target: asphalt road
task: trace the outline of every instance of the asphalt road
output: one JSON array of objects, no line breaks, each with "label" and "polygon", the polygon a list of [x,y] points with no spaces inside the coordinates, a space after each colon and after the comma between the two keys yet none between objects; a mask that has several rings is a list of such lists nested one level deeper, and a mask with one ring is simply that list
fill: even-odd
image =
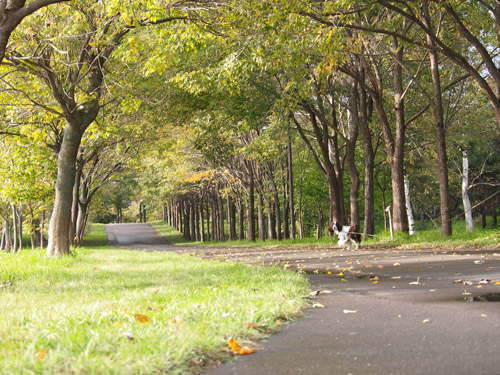
[{"label": "asphalt road", "polygon": [[318,292],[311,300],[324,306],[309,309],[304,318],[285,326],[281,332],[258,344],[256,352],[208,371],[209,375],[321,374],[370,375],[384,374],[409,375],[462,375],[500,375],[500,303],[473,300],[500,296],[500,250],[414,249],[372,249],[364,247],[355,252],[336,248],[224,248],[176,246],[163,242],[146,223],[108,226],[108,237],[121,247],[197,254],[207,258],[267,266],[271,265],[305,273],[312,283],[312,290]]}]

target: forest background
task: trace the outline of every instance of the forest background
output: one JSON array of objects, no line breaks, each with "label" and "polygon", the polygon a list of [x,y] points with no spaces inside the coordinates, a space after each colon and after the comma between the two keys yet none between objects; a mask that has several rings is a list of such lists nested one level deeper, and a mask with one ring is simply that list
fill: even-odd
[{"label": "forest background", "polygon": [[366,239],[391,225],[396,232],[411,233],[431,226],[440,227],[442,237],[452,236],[452,221],[466,220],[466,231],[473,231],[475,217],[485,228],[488,214],[495,227],[499,203],[500,75],[497,56],[500,40],[500,6],[494,1],[302,1],[157,0],[141,1],[0,1],[0,108],[1,124],[0,213],[2,220],[1,249],[16,250],[22,246],[22,232],[30,232],[33,247],[42,246],[48,236],[48,255],[68,254],[72,245],[80,245],[88,222],[143,221],[155,217],[164,219],[191,240],[278,239],[320,236],[332,220],[358,225]]}]

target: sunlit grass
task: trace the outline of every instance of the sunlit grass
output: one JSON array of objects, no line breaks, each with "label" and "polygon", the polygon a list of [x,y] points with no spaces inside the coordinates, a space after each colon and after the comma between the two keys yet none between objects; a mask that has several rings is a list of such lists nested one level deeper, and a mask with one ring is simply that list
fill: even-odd
[{"label": "sunlit grass", "polygon": [[[102,244],[105,238],[103,226],[95,225],[86,242],[94,246],[82,249],[67,257],[50,259],[40,250],[25,250],[17,254],[0,253],[0,374],[177,374],[193,372],[208,362],[227,357],[226,339],[231,336],[251,346],[251,339],[262,336],[262,332],[247,327],[244,322],[254,322],[269,332],[276,328],[275,319],[285,320],[298,315],[306,302],[308,284],[300,275],[274,268],[255,268],[239,264],[209,261],[165,252],[149,252],[117,250]],[[146,315],[148,322],[142,323],[135,314]]]}]

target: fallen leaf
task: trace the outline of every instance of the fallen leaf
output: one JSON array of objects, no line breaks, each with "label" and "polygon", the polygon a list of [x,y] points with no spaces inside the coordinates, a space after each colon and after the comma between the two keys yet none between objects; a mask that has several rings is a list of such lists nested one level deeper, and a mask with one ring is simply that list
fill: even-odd
[{"label": "fallen leaf", "polygon": [[370,277],[370,281],[379,281],[379,277],[377,276],[373,276],[375,277]]},{"label": "fallen leaf", "polygon": [[479,282],[479,284],[488,284],[492,281],[491,280],[485,279],[481,279]]},{"label": "fallen leaf", "polygon": [[343,313],[348,314],[353,314],[357,313],[357,310],[349,310],[345,309],[344,308]]},{"label": "fallen leaf", "polygon": [[317,296],[320,292],[320,290],[316,290],[311,292],[308,294],[311,296]]},{"label": "fallen leaf", "polygon": [[345,278],[341,278],[341,282],[347,282],[347,280]]},{"label": "fallen leaf", "polygon": [[136,313],[134,315],[135,317],[140,323],[145,324],[150,322],[151,320],[148,316]]},{"label": "fallen leaf", "polygon": [[394,266],[400,266],[400,264],[401,263],[397,262],[392,265]]},{"label": "fallen leaf", "polygon": [[245,348],[238,344],[234,338],[232,338],[227,341],[228,345],[232,352],[242,355],[246,355],[251,354],[255,352],[255,349],[253,349]]},{"label": "fallen leaf", "polygon": [[416,279],[418,280],[414,282],[410,282],[409,285],[420,285],[419,280],[419,278]]},{"label": "fallen leaf", "polygon": [[43,359],[46,353],[46,350],[45,349],[41,349],[37,354],[36,357],[36,361],[39,362]]},{"label": "fallen leaf", "polygon": [[428,323],[431,321],[429,319],[425,319],[424,318],[423,323]]},{"label": "fallen leaf", "polygon": [[287,264],[286,264],[282,267],[285,269],[291,268],[291,265]]},{"label": "fallen leaf", "polygon": [[312,307],[315,308],[324,308],[325,306],[319,303],[315,302],[316,303],[313,303]]},{"label": "fallen leaf", "polygon": [[344,273],[340,272],[336,275],[340,277],[344,276]]},{"label": "fallen leaf", "polygon": [[258,330],[259,328],[255,323],[251,322],[246,322],[243,324],[249,328],[256,329]]},{"label": "fallen leaf", "polygon": [[463,284],[466,285],[473,285],[473,282],[471,281],[463,281]]},{"label": "fallen leaf", "polygon": [[320,294],[330,294],[333,292],[329,290],[323,290],[318,293]]},{"label": "fallen leaf", "polygon": [[275,321],[275,325],[278,326],[282,326],[282,321],[278,319],[278,320]]},{"label": "fallen leaf", "polygon": [[496,285],[500,285],[500,281],[498,281],[494,284]]},{"label": "fallen leaf", "polygon": [[453,283],[456,284],[461,284],[462,282],[462,280],[460,279],[456,280],[454,280]]}]

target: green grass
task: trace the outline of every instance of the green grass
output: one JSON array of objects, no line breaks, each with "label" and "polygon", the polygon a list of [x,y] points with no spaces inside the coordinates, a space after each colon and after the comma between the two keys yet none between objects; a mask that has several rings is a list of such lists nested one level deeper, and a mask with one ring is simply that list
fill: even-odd
[{"label": "green grass", "polygon": [[[246,327],[245,322],[254,322],[268,333],[276,328],[275,319],[290,319],[298,315],[306,303],[308,284],[300,275],[275,268],[256,268],[238,264],[210,261],[164,252],[150,252],[118,250],[102,245],[105,241],[103,225],[94,225],[92,232],[85,241],[89,246],[77,251],[71,256],[54,259],[47,258],[42,250],[24,250],[17,254],[0,253],[0,369],[0,374],[177,374],[195,372],[206,363],[229,357],[226,343],[227,337],[234,337],[243,344],[251,346],[255,338],[261,337],[265,333]],[[147,316],[150,321],[141,324],[135,314]]]},{"label": "green grass", "polygon": [[[440,228],[433,228],[428,224],[429,229],[425,230],[418,230],[416,235],[410,236],[404,233],[396,233],[392,240],[389,231],[385,231],[382,227],[377,228],[376,235],[363,242],[362,246],[371,246],[404,247],[413,248],[422,247],[445,246],[458,248],[463,247],[500,247],[500,228],[492,228],[489,222],[487,229],[482,229],[479,223],[475,223],[474,233],[468,233],[465,229],[465,221],[457,221],[453,223],[453,235],[450,237],[441,237]],[[252,247],[293,246],[336,246],[337,239],[324,233],[323,237],[319,239],[311,238],[278,241],[274,240],[258,241],[253,242],[247,241],[228,241],[224,242],[224,246],[248,246]],[[172,228],[162,221],[156,221],[151,223],[161,233],[175,243],[183,243],[187,242],[178,231]],[[210,242],[206,243],[196,242],[191,242],[192,245],[215,246],[221,244],[218,242]]]}]

